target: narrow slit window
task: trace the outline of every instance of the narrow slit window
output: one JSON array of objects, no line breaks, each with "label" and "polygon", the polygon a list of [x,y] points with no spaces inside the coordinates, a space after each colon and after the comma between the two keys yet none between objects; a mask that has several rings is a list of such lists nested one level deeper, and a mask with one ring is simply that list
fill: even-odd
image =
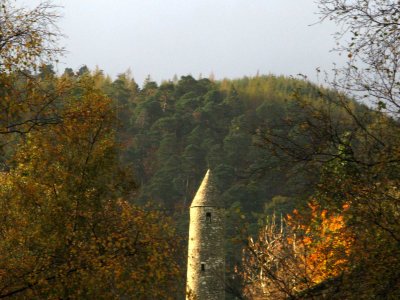
[{"label": "narrow slit window", "polygon": [[205,263],[201,263],[201,271],[204,272],[205,270]]},{"label": "narrow slit window", "polygon": [[206,215],[206,221],[209,223],[211,223],[211,212],[207,212]]}]

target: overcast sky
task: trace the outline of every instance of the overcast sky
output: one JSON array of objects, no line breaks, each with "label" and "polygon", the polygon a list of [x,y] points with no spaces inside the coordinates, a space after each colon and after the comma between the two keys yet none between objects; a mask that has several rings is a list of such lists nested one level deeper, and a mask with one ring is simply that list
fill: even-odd
[{"label": "overcast sky", "polygon": [[[58,67],[61,72],[66,66],[76,69],[85,64],[90,68],[98,66],[110,75],[114,76],[130,68],[137,82],[142,83],[147,75],[158,81],[172,78],[176,73],[178,76],[190,74],[197,78],[201,73],[204,78],[213,73],[217,79],[227,77],[232,78],[255,75],[258,70],[260,74],[295,75],[301,72],[316,81],[315,68],[331,69],[333,62],[338,60],[337,55],[329,52],[334,45],[332,34],[336,31],[334,24],[326,23],[309,26],[318,21],[317,6],[313,0],[74,0],[55,0],[54,3],[64,6],[61,10],[63,17],[60,23],[61,29],[68,38],[63,42],[69,53],[62,59],[65,64]],[[38,0],[16,0],[20,3],[33,4]]]}]

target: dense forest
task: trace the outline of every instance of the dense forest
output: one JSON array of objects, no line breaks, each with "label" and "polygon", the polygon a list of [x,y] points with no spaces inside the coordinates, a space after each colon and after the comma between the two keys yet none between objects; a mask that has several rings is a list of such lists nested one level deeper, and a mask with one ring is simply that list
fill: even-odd
[{"label": "dense forest", "polygon": [[145,83],[142,89],[126,74],[122,74],[113,82],[100,82],[105,79],[99,73],[97,79],[102,89],[114,100],[121,123],[118,138],[123,147],[121,151],[121,162],[131,166],[139,188],[136,201],[141,204],[151,203],[158,205],[176,220],[178,231],[185,240],[188,235],[189,207],[201,180],[209,167],[212,171],[227,210],[227,251],[229,255],[228,264],[233,267],[240,260],[242,243],[235,246],[236,241],[242,241],[246,234],[255,234],[268,216],[277,215],[285,215],[297,207],[305,206],[307,197],[312,191],[312,181],[318,177],[318,167],[304,169],[298,165],[294,167],[275,156],[266,148],[260,134],[262,130],[268,126],[273,126],[282,134],[289,135],[296,130],[295,126],[289,126],[285,120],[290,117],[295,124],[306,117],[300,109],[301,102],[319,102],[319,88],[305,81],[275,76],[260,76],[235,80],[211,81],[207,79],[195,79],[191,76],[184,76],[175,82],[164,82],[159,86],[150,80]]},{"label": "dense forest", "polygon": [[90,70],[86,65],[77,70],[68,68],[58,75],[53,67],[64,50],[58,46],[57,8],[45,1],[33,9],[15,8],[10,1],[2,1],[0,13],[0,298],[39,299],[184,299],[189,206],[206,170],[210,168],[226,210],[226,296],[231,299],[398,299],[400,291],[400,239],[399,206],[400,132],[399,27],[400,11],[396,1],[375,1],[319,0],[321,13],[342,25],[351,34],[351,42],[340,49],[349,59],[348,65],[335,71],[335,78],[324,85],[316,85],[304,78],[263,75],[233,79],[195,78],[189,75],[158,83],[149,78],[140,86],[129,71],[112,78],[100,69]]},{"label": "dense forest", "polygon": [[[305,190],[310,192],[305,175],[299,171],[296,177],[288,175],[290,168],[286,168],[263,148],[256,133],[269,124],[279,127],[286,134],[295,129],[283,126],[282,122],[288,115],[298,115],[300,102],[294,99],[293,94],[296,90],[301,90],[303,101],[318,101],[318,88],[306,82],[282,77],[264,76],[234,80],[212,81],[205,79],[196,80],[191,76],[184,76],[176,82],[164,82],[160,86],[149,80],[141,90],[127,74],[122,74],[113,82],[102,84],[102,88],[115,102],[120,121],[119,140],[124,146],[121,162],[132,165],[137,181],[140,185],[139,202],[144,203],[151,201],[161,205],[171,213],[186,211],[207,168],[212,169],[227,207],[240,209],[247,213],[287,213],[295,207],[295,196],[304,195]],[[253,215],[252,221],[256,220],[257,216]]]}]

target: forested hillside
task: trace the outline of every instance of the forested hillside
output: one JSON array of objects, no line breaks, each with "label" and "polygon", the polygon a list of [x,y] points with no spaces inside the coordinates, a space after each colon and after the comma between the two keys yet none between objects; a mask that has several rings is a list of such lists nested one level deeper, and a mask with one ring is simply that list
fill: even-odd
[{"label": "forested hillside", "polygon": [[[334,70],[333,79],[319,87],[305,79],[268,75],[219,80],[184,76],[159,83],[148,78],[140,87],[129,71],[112,78],[98,68],[91,70],[84,65],[77,70],[68,68],[58,73],[54,69],[65,50],[58,44],[61,34],[57,25],[59,7],[45,1],[32,8],[17,7],[13,1],[3,0],[0,6],[0,298],[11,299],[180,299],[193,296],[191,288],[185,290],[189,207],[206,169],[212,169],[212,191],[216,185],[226,209],[226,244],[218,258],[196,262],[198,278],[220,280],[212,266],[223,265],[222,252],[226,254],[225,290],[214,288],[234,299],[400,299],[400,121],[400,9],[397,1],[318,0],[321,20],[330,19],[341,25],[337,36],[338,50],[348,58],[347,64]],[[211,222],[211,212],[206,210],[200,226],[207,234],[190,240],[201,245],[191,249],[205,255],[221,245],[222,222]],[[210,241],[207,251],[202,250],[204,238]],[[206,281],[200,281],[202,286],[208,288]]]},{"label": "forested hillside", "polygon": [[[208,168],[213,169],[215,175],[227,208],[236,207],[247,213],[287,213],[296,206],[296,199],[300,196],[307,197],[309,178],[304,177],[310,175],[299,170],[292,176],[293,169],[279,161],[263,148],[257,133],[267,126],[279,127],[281,131],[288,135],[296,128],[290,128],[287,124],[287,118],[300,114],[301,101],[311,101],[318,102],[318,88],[307,82],[288,78],[272,76],[261,76],[232,80],[213,81],[184,76],[178,81],[163,82],[160,86],[150,80],[145,83],[142,89],[126,74],[121,74],[115,81],[102,83],[104,91],[116,102],[121,123],[119,139],[124,148],[122,155],[122,163],[131,164],[140,187],[139,202],[144,203],[150,201],[160,204],[171,213],[187,210],[202,177]],[[301,95],[294,95],[300,91]]]},{"label": "forested hillside", "polygon": [[[3,269],[16,274],[4,278],[4,295],[23,294],[30,291],[29,285],[24,285],[17,277],[25,278],[15,268],[18,263],[30,279],[33,289],[42,295],[61,293],[62,286],[52,285],[50,281],[58,271],[61,280],[65,280],[65,286],[74,285],[77,279],[88,285],[95,285],[99,282],[86,276],[109,278],[110,271],[139,277],[137,268],[123,264],[136,249],[135,230],[146,231],[149,235],[140,237],[149,249],[137,258],[136,265],[150,261],[142,266],[150,284],[154,280],[167,282],[178,275],[177,288],[182,294],[184,274],[185,260],[168,249],[163,257],[159,252],[174,246],[185,254],[190,203],[207,168],[211,168],[228,212],[227,235],[228,265],[232,268],[240,260],[242,241],[250,233],[256,233],[262,220],[273,214],[285,214],[306,203],[307,196],[312,192],[309,183],[319,175],[316,167],[304,169],[285,164],[267,148],[261,134],[266,128],[275,128],[279,133],[289,136],[297,127],[288,124],[306,116],[299,114],[303,102],[321,102],[319,88],[305,81],[269,75],[238,79],[217,81],[183,76],[180,80],[164,82],[159,85],[148,79],[140,89],[128,72],[113,80],[98,70],[91,71],[85,66],[78,70],[66,69],[62,75],[56,75],[51,65],[42,65],[34,75],[4,74],[2,78],[4,97],[13,99],[20,95],[32,105],[24,111],[17,111],[18,103],[9,102],[7,118],[3,118],[1,195],[4,202],[3,247],[10,247],[17,240],[24,241],[18,249],[3,257]],[[120,282],[122,290],[114,293],[131,293],[136,281],[121,275]],[[86,292],[87,296],[105,292],[108,283]],[[44,106],[43,99],[51,99],[50,109],[38,115],[33,114]],[[155,289],[154,296],[169,293],[176,287]],[[20,224],[18,235],[11,229],[18,216]],[[163,213],[158,213],[154,209],[163,211],[175,219],[172,223]],[[27,246],[31,237],[36,239],[35,246]],[[54,267],[54,259],[58,260],[59,267]],[[36,268],[43,268],[43,272],[35,273]],[[88,274],[85,265],[93,269]],[[155,219],[163,220],[163,224],[158,224]],[[147,294],[142,289],[137,295]],[[49,234],[53,236],[52,240],[46,240]],[[125,291],[125,284],[131,284]],[[116,256],[112,252],[118,248]],[[65,238],[66,244],[60,243]]]},{"label": "forested hillside", "polygon": [[[179,80],[163,82],[159,85],[148,79],[140,89],[128,73],[122,74],[112,82],[97,71],[92,74],[79,72],[75,76],[90,76],[115,102],[119,119],[119,141],[122,146],[121,163],[131,166],[139,187],[136,201],[142,205],[150,203],[157,205],[175,218],[178,232],[186,239],[188,230],[188,214],[191,201],[207,168],[212,169],[227,211],[227,243],[228,263],[232,268],[240,258],[243,241],[248,234],[255,234],[266,219],[273,215],[284,216],[296,208],[304,207],[320,174],[320,164],[310,163],[305,156],[302,164],[298,159],[280,159],[280,155],[268,147],[269,142],[264,139],[265,129],[286,138],[287,142],[295,136],[297,145],[310,148],[310,144],[316,142],[298,134],[313,112],[303,109],[308,102],[318,106],[323,105],[322,89],[304,80],[267,75],[241,79],[216,81],[207,79],[195,79],[191,76],[184,76]],[[346,117],[333,109],[336,119],[342,119],[342,132],[347,131]],[[326,91],[334,98],[336,93]],[[360,110],[366,109],[353,103]]]}]

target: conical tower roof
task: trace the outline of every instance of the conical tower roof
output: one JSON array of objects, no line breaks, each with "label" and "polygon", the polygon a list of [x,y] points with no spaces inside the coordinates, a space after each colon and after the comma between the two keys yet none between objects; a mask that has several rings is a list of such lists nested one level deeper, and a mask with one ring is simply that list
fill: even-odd
[{"label": "conical tower roof", "polygon": [[212,173],[209,168],[195,196],[192,202],[191,207],[199,207],[203,206],[214,207],[223,207],[223,204],[221,200],[220,196],[213,178]]}]

